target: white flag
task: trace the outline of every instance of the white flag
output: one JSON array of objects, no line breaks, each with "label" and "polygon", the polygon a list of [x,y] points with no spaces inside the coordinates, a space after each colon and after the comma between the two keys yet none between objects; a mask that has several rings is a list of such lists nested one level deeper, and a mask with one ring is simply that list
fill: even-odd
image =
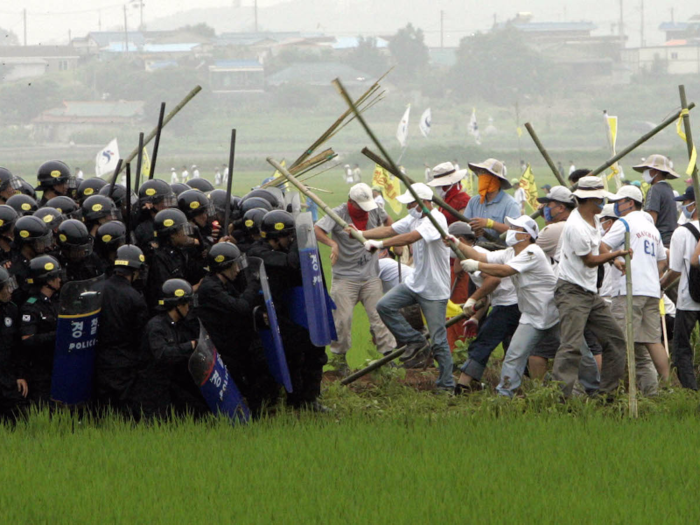
[{"label": "white flag", "polygon": [[479,130],[476,117],[476,112],[474,107],[470,120],[468,128],[469,133],[473,136],[475,141],[477,145],[481,145],[480,131]]},{"label": "white flag", "polygon": [[427,138],[431,130],[432,119],[431,116],[431,111],[429,107],[422,115],[419,125],[421,133]]},{"label": "white flag", "polygon": [[405,148],[407,140],[408,134],[408,130],[409,118],[411,106],[409,104],[399,124],[396,135],[397,140],[400,142],[401,146]]},{"label": "white flag", "polygon": [[96,157],[95,171],[96,177],[101,177],[107,174],[111,174],[116,168],[119,157],[119,152],[117,140],[116,138],[109,142],[109,144],[99,152]]}]

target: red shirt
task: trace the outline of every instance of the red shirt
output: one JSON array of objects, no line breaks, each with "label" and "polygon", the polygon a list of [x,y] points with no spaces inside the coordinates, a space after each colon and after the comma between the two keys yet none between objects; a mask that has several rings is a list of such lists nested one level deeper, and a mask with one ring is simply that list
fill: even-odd
[{"label": "red shirt", "polygon": [[[449,190],[443,200],[450,206],[456,210],[461,211],[465,209],[470,199],[470,196],[459,188],[456,187]],[[448,224],[449,225],[455,222],[459,221],[459,219],[447,211],[440,207],[440,211],[444,214]]]}]

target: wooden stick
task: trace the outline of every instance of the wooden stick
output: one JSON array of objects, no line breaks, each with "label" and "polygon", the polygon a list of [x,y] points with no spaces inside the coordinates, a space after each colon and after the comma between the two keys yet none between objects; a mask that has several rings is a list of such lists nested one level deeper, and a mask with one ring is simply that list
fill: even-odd
[{"label": "wooden stick", "polygon": [[126,217],[124,217],[124,221],[126,230],[126,234],[125,235],[127,244],[131,244],[131,174],[130,165],[131,164],[127,163],[126,168],[126,194],[125,198],[126,202]]},{"label": "wooden stick", "polygon": [[314,191],[319,192],[330,194],[334,194],[334,192],[332,191],[319,188],[310,186],[307,186],[307,188]]},{"label": "wooden stick", "polygon": [[[288,170],[272,158],[268,157],[266,161],[281,173],[286,176],[288,181],[298,189],[302,193],[308,197],[313,201],[335,222],[342,228],[344,229],[348,227],[348,223],[335,213],[331,207],[330,207],[311,191],[302,183],[295,178]],[[360,231],[351,228],[348,233],[355,239],[363,244],[367,241]]]},{"label": "wooden stick", "polygon": [[667,326],[666,319],[665,315],[661,315],[662,327],[662,332],[664,345],[667,355],[667,357],[670,357]]},{"label": "wooden stick", "polygon": [[414,199],[420,206],[423,212],[443,238],[447,240],[450,247],[460,260],[468,259],[459,248],[457,243],[449,239],[446,232],[433,216],[411,185],[407,180],[406,176],[401,172],[387,152],[371,130],[360,112],[355,105],[339,79],[337,78],[331,83],[333,83],[339,92],[355,115],[358,121],[365,130],[368,135],[378,148],[384,158],[392,168],[392,172],[406,185],[407,189]]},{"label": "wooden stick", "polygon": [[[633,296],[632,279],[631,258],[629,253],[625,256],[626,288],[626,339],[629,388],[628,393],[628,399],[629,417],[636,419],[638,417],[636,375],[636,367],[634,341],[633,314]],[[622,220],[625,226],[625,250],[629,251],[630,247],[630,234],[629,225],[623,218]]]},{"label": "wooden stick", "polygon": [[561,174],[554,163],[550,156],[542,144],[534,130],[534,129],[529,122],[524,125],[531,137],[536,146],[560,184],[561,185],[568,188],[568,184],[564,180]]},{"label": "wooden stick", "polygon": [[[683,121],[689,160],[692,156],[694,145],[692,134],[692,130],[690,122],[690,118],[688,114],[683,115]],[[692,177],[694,191],[696,196],[700,195],[700,182],[698,176],[697,164],[693,170],[691,177]],[[681,103],[683,110],[688,109],[688,107],[684,85],[679,85],[679,91]]]},{"label": "wooden stick", "polygon": [[164,124],[164,115],[166,104],[165,102],[161,102],[160,110],[155,139],[150,169],[149,174],[149,180],[153,179],[155,171],[156,163],[158,155],[162,129]]},{"label": "wooden stick", "polygon": [[[639,146],[644,143],[664,129],[677,121],[681,114],[681,109],[665,120],[653,129],[648,132],[644,135],[609,159],[602,165],[590,172],[590,176],[596,176],[608,169],[611,166],[630,153]],[[692,110],[695,106],[695,102],[691,102],[688,106],[687,110]]]},{"label": "wooden stick", "polygon": [[223,235],[228,237],[229,233],[228,229],[231,211],[231,204],[232,184],[234,164],[236,137],[236,129],[232,129],[231,134],[229,160],[229,172],[227,180],[225,207],[223,230]]},{"label": "wooden stick", "polygon": [[[197,86],[189,92],[183,99],[165,118],[161,127],[165,127],[179,111],[201,91],[201,86]],[[148,145],[155,136],[157,132],[157,126],[147,135],[144,141],[144,146]],[[124,159],[125,163],[129,163],[135,158],[138,153],[138,148],[136,148]],[[119,171],[115,171],[114,176],[118,175]]]},{"label": "wooden stick", "polygon": [[399,357],[404,354],[407,346],[404,346],[372,363],[366,367],[348,376],[341,381],[341,385],[346,386],[352,383],[371,372],[377,369]]}]

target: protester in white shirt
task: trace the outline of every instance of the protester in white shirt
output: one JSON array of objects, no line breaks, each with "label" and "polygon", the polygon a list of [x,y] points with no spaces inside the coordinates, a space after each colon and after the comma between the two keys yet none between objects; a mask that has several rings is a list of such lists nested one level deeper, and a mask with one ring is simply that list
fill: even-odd
[{"label": "protester in white shirt", "polygon": [[200,178],[200,173],[196,165],[192,165],[192,178]]},{"label": "protester in white shirt", "polygon": [[175,168],[173,168],[175,167],[171,168],[171,180],[170,184],[175,184],[179,182],[179,179],[178,174]]},{"label": "protester in white shirt", "polygon": [[422,182],[411,185],[421,201],[414,200],[413,195],[408,191],[396,199],[407,205],[409,215],[389,226],[374,228],[363,233],[368,240],[364,246],[370,251],[395,246],[413,245],[414,272],[382,298],[377,305],[377,310],[386,325],[396,338],[398,345],[408,345],[401,360],[407,361],[423,356],[428,357],[428,344],[423,335],[410,326],[399,311],[403,307],[418,303],[426,319],[430,333],[432,350],[439,367],[438,389],[451,391],[455,388],[452,373],[453,363],[446,336],[445,320],[447,303],[450,295],[450,282],[449,249],[441,241],[440,233],[425,214],[425,209],[443,229],[447,230],[447,222],[443,214],[432,207],[433,191]]},{"label": "protester in white shirt", "polygon": [[691,228],[700,233],[700,226],[695,199],[694,189],[691,185],[682,196],[676,199],[683,203],[682,211],[688,222],[676,229],[673,234],[670,245],[669,270],[660,283],[663,290],[679,277],[677,307],[674,329],[673,344],[671,353],[673,365],[675,369],[682,387],[698,391],[694,363],[694,349],[691,343],[691,336],[696,324],[700,319],[700,303],[694,301],[691,295],[689,283],[689,273],[691,266],[700,266],[698,246],[698,239]]},{"label": "protester in white shirt", "polygon": [[511,181],[514,191],[513,197],[516,202],[520,208],[521,215],[525,213],[526,194],[525,189],[521,188],[519,180],[514,178]]},{"label": "protester in white shirt", "polygon": [[379,277],[382,282],[383,293],[385,294],[395,287],[402,283],[407,277],[413,274],[414,269],[407,265],[401,263],[388,255],[387,256],[379,259]]},{"label": "protester in white shirt", "polygon": [[[645,395],[655,395],[658,390],[657,370],[665,382],[668,381],[670,370],[665,348],[661,342],[661,324],[659,304],[661,295],[660,277],[666,265],[666,254],[658,229],[645,216],[643,210],[643,194],[637,186],[627,185],[621,187],[617,194],[609,197],[609,201],[614,202],[615,212],[621,219],[614,223],[602,240],[603,244],[611,251],[624,248],[626,230],[630,233],[630,247],[634,254],[634,261],[631,265],[633,304],[632,322],[633,326],[637,382],[640,389]],[[625,330],[627,314],[626,296],[627,292],[623,261],[618,260],[612,273],[618,278],[617,296],[612,299],[612,311],[620,326],[621,330]]]},{"label": "protester in white shirt", "polygon": [[183,166],[181,174],[181,178],[182,182],[186,184],[189,179],[190,174],[189,173],[187,170],[186,166]]},{"label": "protester in white shirt", "polygon": [[[474,306],[490,298],[490,310],[483,320],[475,338],[468,346],[468,358],[460,368],[461,373],[454,393],[459,394],[471,388],[473,381],[480,382],[486,369],[491,353],[502,343],[504,352],[508,350],[510,341],[518,326],[521,314],[518,305],[518,297],[510,277],[500,278],[474,271],[468,274],[471,280],[478,288],[469,298],[462,309],[468,318],[467,323],[476,323],[479,327],[478,315],[489,309],[487,305],[475,313]],[[459,242],[463,252],[469,257],[478,253],[483,255],[489,253],[485,248],[475,246],[476,236],[468,223],[458,221],[450,225],[448,232],[455,242]]]},{"label": "protester in white shirt", "polygon": [[553,373],[554,380],[561,381],[564,394],[570,397],[577,376],[586,326],[590,329],[602,345],[603,361],[600,388],[605,394],[615,390],[624,375],[626,347],[624,336],[613,316],[608,305],[599,295],[597,283],[599,266],[627,253],[624,249],[612,252],[601,246],[601,229],[598,217],[609,194],[604,188],[603,181],[599,177],[585,176],[578,181],[578,187],[574,194],[579,207],[570,214],[562,235],[561,256],[558,269],[560,277],[555,291],[554,299],[560,315],[561,344],[554,360]]}]

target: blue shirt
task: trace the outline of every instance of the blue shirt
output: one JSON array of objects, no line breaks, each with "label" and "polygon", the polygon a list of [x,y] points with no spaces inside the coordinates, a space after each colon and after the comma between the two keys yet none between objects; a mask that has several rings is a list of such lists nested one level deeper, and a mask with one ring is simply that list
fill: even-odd
[{"label": "blue shirt", "polygon": [[[481,201],[481,196],[477,194],[469,200],[464,214],[468,219],[477,218],[490,219],[500,223],[505,223],[505,216],[516,218],[521,216],[521,207],[513,197],[500,190],[494,199],[490,203],[485,199],[483,203]],[[495,229],[485,228],[484,231],[497,239],[500,235]],[[489,240],[481,236],[480,240]]]}]

